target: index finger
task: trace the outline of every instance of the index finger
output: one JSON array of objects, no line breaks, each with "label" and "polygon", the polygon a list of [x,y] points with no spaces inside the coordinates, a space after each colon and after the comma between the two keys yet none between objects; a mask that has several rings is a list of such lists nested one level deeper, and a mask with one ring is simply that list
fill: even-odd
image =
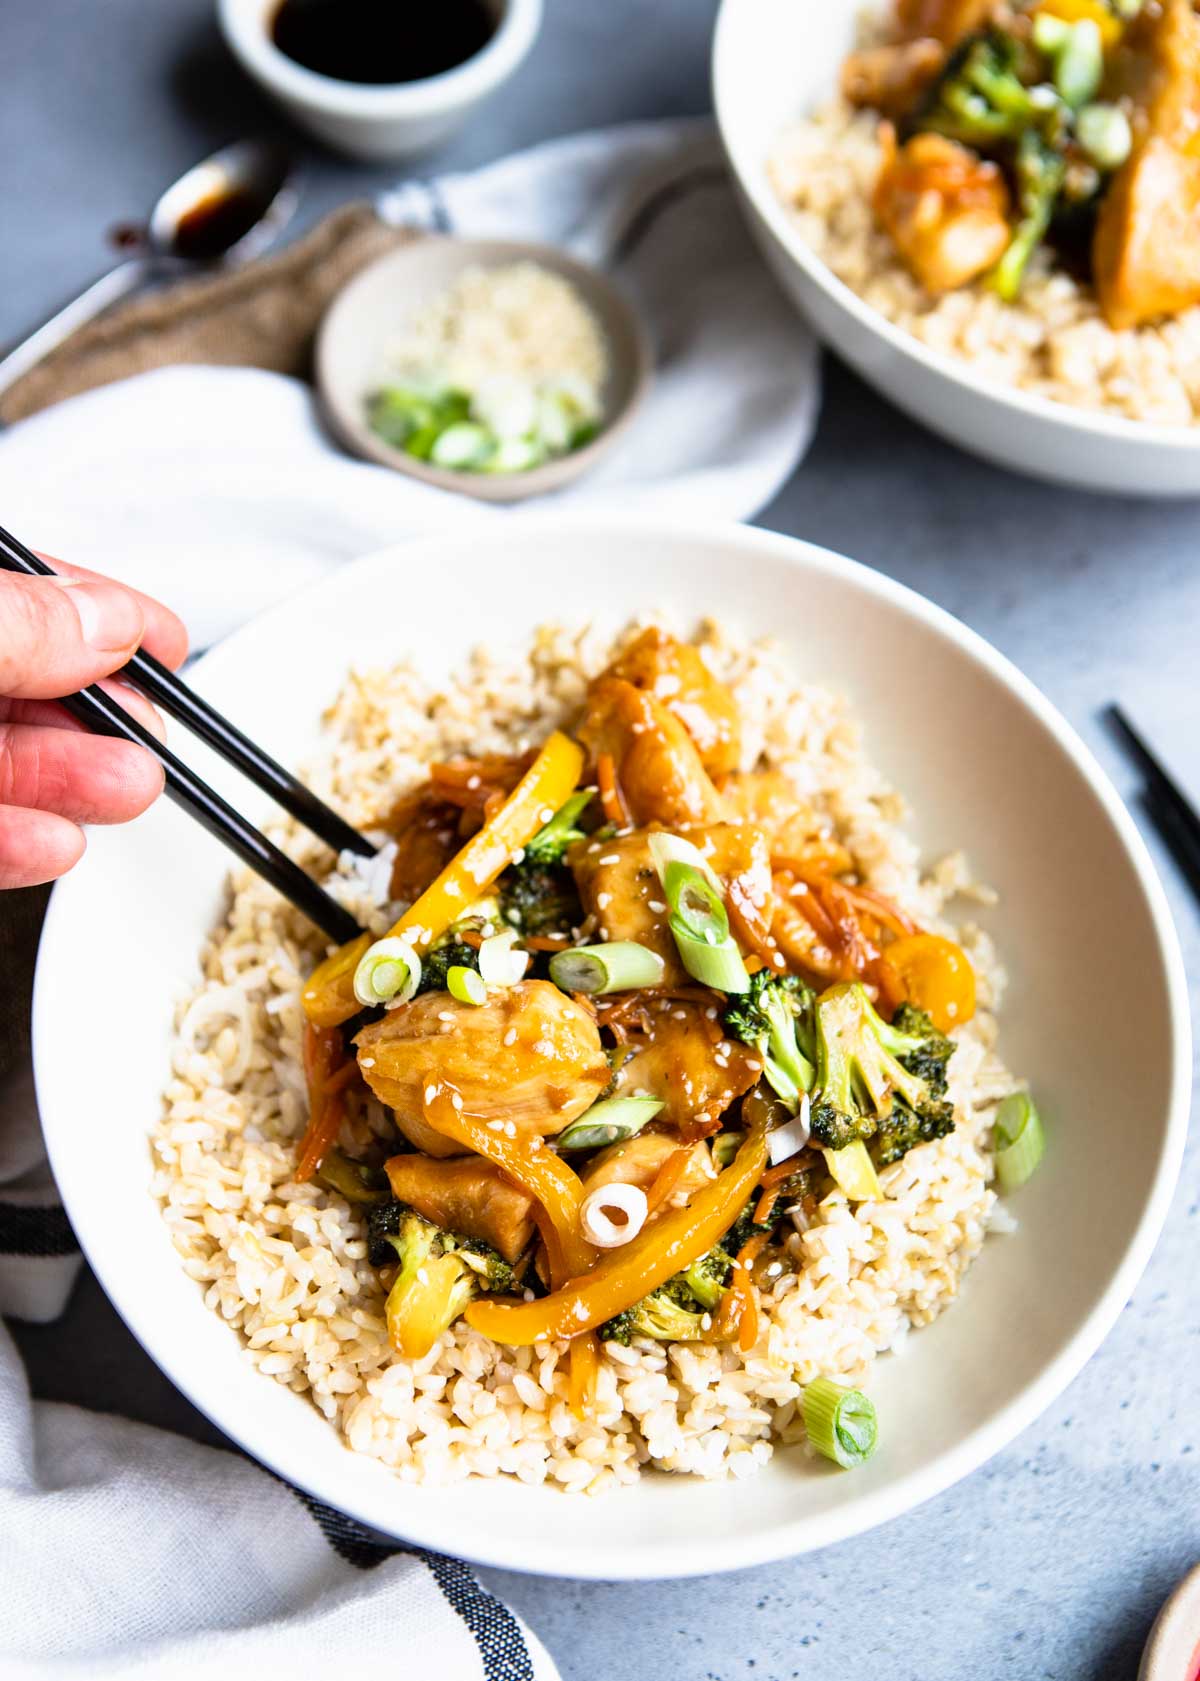
[{"label": "index finger", "polygon": [[[188,654],[188,633],[183,623],[175,613],[154,598],[122,584],[139,601],[144,617],[144,632],[141,646],[171,669],[177,668]],[[76,579],[99,579],[106,582],[113,582],[106,575],[63,561],[52,555],[41,553],[40,557],[60,575]]]}]

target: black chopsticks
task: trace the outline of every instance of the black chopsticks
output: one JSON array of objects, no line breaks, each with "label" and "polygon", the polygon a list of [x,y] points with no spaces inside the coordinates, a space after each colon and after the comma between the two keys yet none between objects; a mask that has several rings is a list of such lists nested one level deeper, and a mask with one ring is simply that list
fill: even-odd
[{"label": "black chopsticks", "polygon": [[[342,944],[362,932],[356,919],[97,685],[90,687],[62,699],[60,704],[93,732],[139,742],[162,764],[169,796],[277,889],[331,939]],[[176,720],[185,725],[333,849],[372,857],[375,847],[150,654],[138,650],[120,673]],[[54,570],[0,526],[0,569],[36,576],[54,576]]]},{"label": "black chopsticks", "polygon": [[1144,777],[1146,807],[1196,893],[1200,897],[1200,813],[1156,756],[1121,708],[1115,703],[1108,708],[1108,717],[1132,755]]}]

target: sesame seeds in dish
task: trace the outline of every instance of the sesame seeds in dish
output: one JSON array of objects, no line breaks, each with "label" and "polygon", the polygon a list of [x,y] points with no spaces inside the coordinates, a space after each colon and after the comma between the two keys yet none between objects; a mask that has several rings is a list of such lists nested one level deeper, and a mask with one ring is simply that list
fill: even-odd
[{"label": "sesame seeds in dish", "polygon": [[[595,1493],[657,1470],[716,1477],[751,1474],[781,1445],[806,1441],[806,1399],[818,1379],[869,1391],[872,1362],[951,1304],[992,1223],[1004,1228],[992,1183],[995,1110],[1017,1088],[995,1049],[1003,973],[970,912],[982,894],[956,856],[922,869],[898,795],[869,761],[857,724],[837,695],[795,679],[768,645],[743,646],[708,624],[689,643],[640,624],[607,647],[595,634],[545,626],[518,658],[481,651],[453,680],[433,685],[409,669],[352,673],[327,714],[327,752],[308,780],[382,846],[376,859],[333,862],[309,836],[281,821],[277,838],[359,917],[370,951],[395,938],[413,954],[336,964],[303,919],[249,872],[232,876],[228,912],[203,951],[201,982],[180,1008],[170,1079],[154,1140],[154,1187],[182,1264],[264,1374],[309,1398],[354,1449],[421,1483],[501,1476]],[[921,1039],[922,1092],[893,1070],[870,1101],[839,1090],[832,1043],[877,1022]],[[796,1037],[783,1051],[757,1028],[783,999]],[[474,878],[478,894],[457,904],[444,888]],[[927,1077],[939,1046],[946,1089]]]}]

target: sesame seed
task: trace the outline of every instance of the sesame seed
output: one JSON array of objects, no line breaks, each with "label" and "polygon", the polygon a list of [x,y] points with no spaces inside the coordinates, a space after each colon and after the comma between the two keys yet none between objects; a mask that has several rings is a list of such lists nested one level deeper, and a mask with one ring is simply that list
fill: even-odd
[{"label": "sesame seed", "polygon": [[505,1047],[509,1047],[515,1043],[518,1037],[516,1029],[510,1027],[503,1036],[502,1043]]},{"label": "sesame seed", "polygon": [[602,892],[597,895],[596,901],[598,909],[603,910],[607,909],[612,901],[612,895],[606,892]]},{"label": "sesame seed", "polygon": [[702,1314],[701,1323],[701,1328],[705,1331],[711,1329],[713,1321],[711,1314],[707,1313]]},{"label": "sesame seed", "polygon": [[515,1123],[510,1120],[504,1124],[504,1132],[507,1137],[512,1138],[516,1138],[516,1128]]},{"label": "sesame seed", "polygon": [[458,1092],[451,1093],[451,1101],[452,1105],[457,1112],[463,1110],[463,1100],[461,1096]]},{"label": "sesame seed", "polygon": [[466,785],[468,789],[473,791],[479,788],[481,784],[481,777],[477,774],[472,774],[468,779]]},{"label": "sesame seed", "polygon": [[534,1043],[533,1049],[535,1053],[541,1056],[552,1057],[556,1054],[556,1048],[553,1042],[545,1038],[541,1038]]},{"label": "sesame seed", "polygon": [[494,1132],[503,1132],[505,1125],[503,1120],[497,1119],[486,1123],[487,1130]]},{"label": "sesame seed", "polygon": [[368,1057],[360,1057],[359,1062],[360,1067],[365,1068],[371,1068],[375,1066],[375,1059]]},{"label": "sesame seed", "polygon": [[525,847],[519,847],[514,850],[511,859],[512,864],[517,865],[521,863],[525,856]]},{"label": "sesame seed", "polygon": [[453,1013],[444,1010],[437,1012],[437,1020],[444,1022],[451,1022],[454,1018]]},{"label": "sesame seed", "polygon": [[[611,866],[620,863],[620,854],[608,854],[599,858],[598,863],[602,866]],[[589,846],[588,851],[590,852],[595,849]]]},{"label": "sesame seed", "polygon": [[650,911],[656,914],[662,914],[666,909],[665,903],[659,900],[649,900],[648,907]]},{"label": "sesame seed", "polygon": [[554,816],[554,812],[553,808],[546,807],[539,814],[539,819],[542,825],[549,823]]},{"label": "sesame seed", "polygon": [[432,1102],[438,1094],[439,1087],[435,1085],[430,1085],[425,1088],[424,1097],[426,1102]]}]

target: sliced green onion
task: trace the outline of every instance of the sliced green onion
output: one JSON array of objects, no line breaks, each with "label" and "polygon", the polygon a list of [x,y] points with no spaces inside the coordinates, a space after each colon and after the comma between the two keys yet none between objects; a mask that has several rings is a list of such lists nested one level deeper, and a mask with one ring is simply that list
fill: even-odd
[{"label": "sliced green onion", "polygon": [[802,1401],[803,1420],[809,1441],[823,1455],[842,1468],[851,1469],[866,1462],[876,1450],[878,1432],[876,1411],[870,1399],[861,1391],[845,1387],[826,1377],[819,1377],[806,1387]]},{"label": "sliced green onion", "polygon": [[452,965],[447,972],[447,989],[453,998],[462,1003],[474,1006],[481,1006],[487,1002],[487,988],[482,976],[478,971],[463,965]]},{"label": "sliced green onion", "polygon": [[660,955],[642,944],[631,941],[616,941],[571,949],[555,953],[549,961],[550,978],[565,991],[599,994],[659,985],[665,973],[665,963]]},{"label": "sliced green onion", "polygon": [[510,928],[482,940],[479,950],[479,972],[487,986],[508,987],[516,985],[523,977],[528,966],[528,954],[524,951],[515,949],[518,936],[516,931]]},{"label": "sliced green onion", "polygon": [[429,458],[436,465],[455,470],[471,467],[481,462],[491,453],[493,442],[491,435],[481,426],[469,421],[463,421],[448,427],[439,435],[431,448]]},{"label": "sliced green onion", "polygon": [[1076,121],[1076,136],[1083,149],[1100,169],[1111,172],[1126,162],[1132,147],[1132,130],[1127,116],[1119,106],[1105,103],[1093,103],[1084,106],[1078,113]]},{"label": "sliced green onion", "polygon": [[711,1153],[714,1164],[719,1171],[730,1165],[744,1140],[744,1133],[737,1131],[723,1131],[713,1138],[711,1145]]},{"label": "sliced green onion", "polygon": [[1032,38],[1037,49],[1046,56],[1053,57],[1063,48],[1069,36],[1071,27],[1069,22],[1049,12],[1039,12],[1034,18],[1032,28]]},{"label": "sliced green onion", "polygon": [[1078,108],[1094,98],[1101,84],[1104,68],[1102,39],[1098,25],[1093,18],[1083,18],[1071,25],[1066,39],[1055,55],[1053,82],[1064,101],[1073,108]]},{"label": "sliced green onion", "polygon": [[558,862],[569,845],[584,838],[584,833],[575,826],[578,818],[594,797],[594,787],[586,787],[571,795],[524,847],[525,858],[541,862]]},{"label": "sliced green onion", "polygon": [[704,874],[693,865],[676,860],[667,865],[662,878],[672,924],[678,923],[682,931],[693,939],[702,939],[715,946],[729,939],[729,920],[720,890],[714,887]]},{"label": "sliced green onion", "polygon": [[996,1177],[1001,1189],[1006,1192],[1016,1190],[1030,1178],[1041,1161],[1045,1150],[1045,1134],[1037,1108],[1027,1093],[1013,1093],[1004,1099],[997,1112],[994,1128],[995,1165]]},{"label": "sliced green onion", "polygon": [[880,1199],[882,1194],[874,1165],[863,1141],[860,1139],[840,1150],[824,1149],[823,1154],[828,1168],[838,1186],[851,1201],[859,1202]]},{"label": "sliced green onion", "polygon": [[645,1097],[617,1097],[598,1101],[554,1140],[560,1151],[578,1151],[595,1149],[634,1137],[665,1106],[661,1100]]},{"label": "sliced green onion", "polygon": [[673,917],[669,925],[682,963],[690,976],[702,984],[730,994],[740,994],[749,990],[751,982],[739,949],[732,937],[717,945],[710,944],[707,940],[694,938],[682,930]]},{"label": "sliced green onion", "polygon": [[652,831],[648,837],[648,848],[660,879],[665,887],[666,871],[671,863],[676,862],[690,865],[699,872],[718,893],[723,891],[720,880],[706,859],[696,846],[682,837],[667,831]]},{"label": "sliced green onion", "polygon": [[400,937],[389,936],[373,943],[363,955],[355,970],[353,984],[356,999],[365,1006],[384,1004],[393,1001],[403,1003],[412,998],[420,982],[421,961],[413,947]]}]

